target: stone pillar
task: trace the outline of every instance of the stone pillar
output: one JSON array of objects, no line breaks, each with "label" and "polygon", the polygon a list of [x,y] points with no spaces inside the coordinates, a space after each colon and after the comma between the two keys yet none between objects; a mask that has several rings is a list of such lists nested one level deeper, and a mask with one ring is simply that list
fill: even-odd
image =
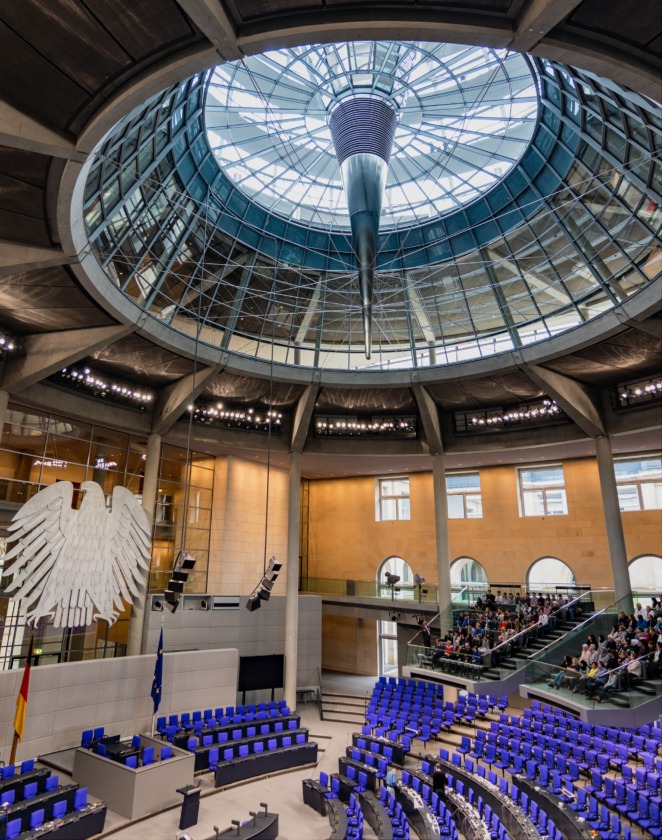
[{"label": "stone pillar", "polygon": [[613,456],[609,436],[599,436],[594,439],[606,528],[614,586],[616,600],[626,599],[626,603],[620,607],[628,614],[632,611],[632,595],[621,515],[614,469]]},{"label": "stone pillar", "polygon": [[[439,608],[442,615],[452,602],[450,575],[450,558],[448,520],[448,505],[445,468],[445,455],[441,453],[432,455],[432,465],[434,500],[435,529],[437,552],[437,566]],[[452,625],[452,616],[447,616],[445,622],[443,615],[440,624],[443,630],[449,629]]]},{"label": "stone pillar", "polygon": [[[155,508],[157,499],[161,448],[161,436],[153,433],[148,439],[143,481],[142,500],[142,505],[151,527],[153,530]],[[144,648],[147,638],[147,628],[149,620],[149,612],[145,609],[149,587],[149,576],[145,588],[138,602],[132,605],[127,645],[127,655],[137,655],[146,652]]]},{"label": "stone pillar", "polygon": [[290,453],[288,507],[288,543],[286,573],[285,641],[285,653],[284,696],[287,704],[292,711],[296,708],[297,671],[298,657],[298,604],[299,558],[301,455],[297,453]]}]

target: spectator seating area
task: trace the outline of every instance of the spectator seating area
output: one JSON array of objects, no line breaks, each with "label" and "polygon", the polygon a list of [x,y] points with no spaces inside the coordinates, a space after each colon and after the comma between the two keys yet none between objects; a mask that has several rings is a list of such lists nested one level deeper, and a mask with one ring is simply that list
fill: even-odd
[{"label": "spectator seating area", "polygon": [[562,635],[593,612],[594,606],[587,596],[572,600],[565,596],[528,594],[510,597],[505,593],[494,596],[488,591],[485,604],[479,600],[473,608],[454,614],[454,627],[440,638],[432,649],[419,650],[419,663],[422,667],[471,679],[498,678],[499,671],[491,670],[499,666],[513,671],[522,664],[517,662],[517,657],[526,657]]},{"label": "spectator seating area", "polygon": [[53,828],[66,834],[68,826],[72,831],[75,823],[77,837],[89,837],[100,832],[105,824],[106,807],[104,803],[88,804],[88,791],[75,783],[60,785],[58,775],[52,775],[50,770],[44,767],[36,767],[34,758],[22,762],[20,766],[8,765],[1,768],[0,777],[0,802],[6,809],[6,838],[11,840],[41,829],[44,837],[48,836],[44,823],[54,823]]}]

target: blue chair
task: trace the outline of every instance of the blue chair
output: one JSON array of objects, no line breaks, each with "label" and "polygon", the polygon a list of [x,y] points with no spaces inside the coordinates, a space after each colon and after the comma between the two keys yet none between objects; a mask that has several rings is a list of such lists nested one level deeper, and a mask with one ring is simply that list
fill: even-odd
[{"label": "blue chair", "polygon": [[264,743],[261,741],[257,741],[254,743],[253,752],[256,753],[262,753],[264,750]]},{"label": "blue chair", "polygon": [[239,747],[238,752],[238,756],[239,758],[246,757],[249,755],[249,748],[248,744],[240,744]]},{"label": "blue chair", "polygon": [[66,800],[61,800],[53,804],[52,819],[55,820],[63,818],[65,816],[67,809],[67,805]]},{"label": "blue chair", "polygon": [[59,782],[59,778],[57,774],[56,775],[52,775],[47,778],[45,784],[45,790],[50,792],[58,788]]},{"label": "blue chair", "polygon": [[15,796],[16,792],[15,789],[10,789],[0,794],[0,801],[1,803],[9,806],[13,804],[15,800]]},{"label": "blue chair", "polygon": [[22,822],[21,818],[17,818],[8,822],[6,826],[6,836],[7,840],[14,840],[18,837],[21,832],[21,828]]},{"label": "blue chair", "polygon": [[277,749],[277,739],[273,738],[275,739],[269,739],[267,742],[267,750],[271,751]]},{"label": "blue chair", "polygon": [[77,811],[81,810],[86,807],[87,803],[88,791],[88,787],[80,788],[75,791],[73,806],[73,810]]},{"label": "blue chair", "polygon": [[97,743],[96,746],[96,754],[102,757],[106,757],[107,752],[106,747],[106,745],[101,743]]},{"label": "blue chair", "polygon": [[156,730],[160,735],[165,735],[167,726],[167,720],[165,716],[157,717],[156,726]]},{"label": "blue chair", "polygon": [[142,757],[142,762],[143,766],[148,766],[154,762],[154,747],[148,747],[143,750]]},{"label": "blue chair", "polygon": [[93,740],[99,740],[103,738],[105,733],[105,730],[103,726],[99,727],[94,728],[93,733]]},{"label": "blue chair", "polygon": [[134,756],[128,756],[125,761],[125,765],[129,768],[133,769],[137,769],[137,764],[138,760],[137,756],[133,755]]},{"label": "blue chair", "polygon": [[11,764],[5,766],[1,768],[0,776],[2,780],[11,779],[15,774],[15,764]]},{"label": "blue chair", "polygon": [[234,757],[234,749],[231,747],[227,748],[225,748],[223,752],[223,760],[226,761],[231,761]]},{"label": "blue chair", "polygon": [[284,736],[283,735],[281,744],[283,748],[292,746],[292,740],[291,736]]},{"label": "blue chair", "polygon": [[22,774],[30,772],[34,769],[35,761],[34,759],[27,759],[23,761],[22,760],[20,772]]},{"label": "blue chair", "polygon": [[191,722],[191,718],[190,713],[186,712],[187,713],[182,713],[181,718],[181,724],[182,728],[190,728]]},{"label": "blue chair", "polygon": [[291,719],[287,721],[287,727],[289,730],[293,730],[298,728],[298,721],[295,719]]},{"label": "blue chair", "polygon": [[[161,748],[160,758],[162,761],[165,760],[170,759],[173,755],[172,747],[168,745]],[[218,754],[218,750],[216,750],[217,756]]]},{"label": "blue chair", "polygon": [[213,736],[212,734],[208,734],[203,736],[202,741],[202,745],[203,747],[210,746],[213,744]]},{"label": "blue chair", "polygon": [[215,747],[209,751],[208,758],[209,769],[213,772],[215,771],[219,761],[219,748]]},{"label": "blue chair", "polygon": [[28,784],[24,786],[23,793],[23,799],[28,800],[26,799],[34,798],[37,794],[37,788],[38,786],[36,782]]},{"label": "blue chair", "polygon": [[224,743],[229,741],[229,733],[226,731],[222,731],[218,733],[217,740],[218,743]]},{"label": "blue chair", "polygon": [[302,744],[306,743],[306,733],[298,733],[296,736],[296,744]]},{"label": "blue chair", "polygon": [[135,734],[137,735],[133,735],[132,740],[132,748],[135,749],[139,749],[141,744],[141,740],[140,735]]},{"label": "blue chair", "polygon": [[192,736],[188,738],[187,743],[187,750],[190,751],[194,751],[198,746],[198,739]]},{"label": "blue chair", "polygon": [[93,729],[86,729],[88,730],[83,730],[81,740],[81,747],[88,749],[91,747],[93,739]]}]

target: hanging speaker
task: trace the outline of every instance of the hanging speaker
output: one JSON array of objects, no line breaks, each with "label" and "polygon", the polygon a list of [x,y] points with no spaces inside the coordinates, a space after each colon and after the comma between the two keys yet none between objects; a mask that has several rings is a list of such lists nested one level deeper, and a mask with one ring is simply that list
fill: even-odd
[{"label": "hanging speaker", "polygon": [[246,603],[246,607],[249,611],[253,611],[261,607],[261,601],[258,595],[250,595]]}]

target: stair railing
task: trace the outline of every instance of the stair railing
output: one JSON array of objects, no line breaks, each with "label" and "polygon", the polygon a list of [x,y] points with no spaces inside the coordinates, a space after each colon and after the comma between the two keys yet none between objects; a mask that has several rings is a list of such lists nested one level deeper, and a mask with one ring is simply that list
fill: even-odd
[{"label": "stair railing", "polygon": [[[606,607],[594,613],[583,621],[573,627],[572,632],[573,634],[596,619],[610,610],[610,607]],[[558,639],[553,639],[548,644],[532,653],[526,658],[531,659],[538,657],[559,641]]]},{"label": "stair railing", "polygon": [[[522,639],[528,635],[535,635],[538,631],[538,625],[534,624],[526,627],[500,644],[481,654],[481,664],[486,665],[486,659],[491,660],[495,653],[498,655],[501,651],[505,651],[515,643],[518,639]],[[593,595],[592,590],[584,593],[566,604],[561,605],[549,615],[556,617],[576,604],[581,600]],[[586,620],[590,620],[595,616],[593,615]],[[555,640],[549,643],[553,644]]]}]

